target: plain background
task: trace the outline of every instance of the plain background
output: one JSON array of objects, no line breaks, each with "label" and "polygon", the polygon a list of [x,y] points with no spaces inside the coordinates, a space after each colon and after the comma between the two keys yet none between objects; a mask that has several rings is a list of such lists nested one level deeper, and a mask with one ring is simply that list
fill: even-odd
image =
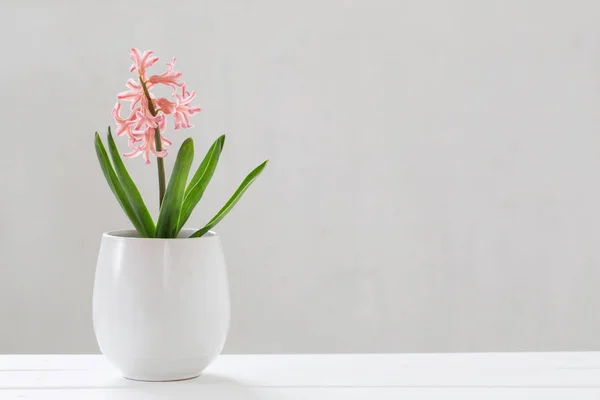
[{"label": "plain background", "polygon": [[[193,119],[194,129],[165,133],[175,144],[192,135],[201,154],[221,132],[228,135],[222,162],[189,226],[201,226],[225,201],[250,169],[269,157],[269,167],[217,230],[221,233],[229,266],[232,301],[232,325],[225,352],[387,352],[573,350],[600,349],[600,2],[593,0],[462,0],[148,1],[3,1],[0,6],[1,67],[0,82],[1,151],[0,162],[0,353],[97,352],[90,314],[94,268],[101,232],[130,226],[101,176],[93,148],[93,132],[106,130],[116,95],[129,77],[129,47],[151,48],[166,62],[174,55],[203,112]],[[156,168],[134,158],[126,164],[156,212]]]}]

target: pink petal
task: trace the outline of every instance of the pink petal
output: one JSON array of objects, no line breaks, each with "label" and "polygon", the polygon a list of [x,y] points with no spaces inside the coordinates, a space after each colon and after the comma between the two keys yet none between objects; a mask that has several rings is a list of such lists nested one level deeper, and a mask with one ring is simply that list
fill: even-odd
[{"label": "pink petal", "polygon": [[171,114],[176,111],[177,104],[174,102],[172,102],[165,98],[159,98],[155,100],[155,103],[159,106],[161,111],[166,114]]},{"label": "pink petal", "polygon": [[142,151],[138,149],[134,149],[134,150],[128,153],[124,153],[123,156],[127,158],[134,158],[138,156],[142,153]]},{"label": "pink petal", "polygon": [[117,136],[121,136],[130,131],[130,128],[127,121],[133,117],[133,115],[129,117],[126,119],[122,119],[120,116],[120,110],[121,106],[119,102],[118,101],[112,111],[112,115],[114,119],[117,126],[116,131]]},{"label": "pink petal", "polygon": [[117,94],[117,98],[121,100],[131,100],[138,96],[138,94],[132,91],[124,91]]},{"label": "pink petal", "polygon": [[176,59],[174,57],[170,62],[166,63],[167,69],[163,74],[159,75],[154,75],[149,78],[148,82],[155,84],[161,83],[172,87],[175,89],[176,86],[183,86],[185,83],[177,81],[182,75],[182,72],[173,70],[175,63]]},{"label": "pink petal", "polygon": [[166,129],[166,119],[163,113],[162,115],[158,115],[155,120],[158,124],[160,131],[164,133],[164,132]]},{"label": "pink petal", "polygon": [[167,156],[168,154],[168,150],[166,149],[164,149],[160,151],[152,150],[152,153],[157,157],[163,158]]},{"label": "pink petal", "polygon": [[145,69],[153,65],[159,58],[153,55],[153,51],[147,50],[142,53],[136,48],[131,48],[130,58],[132,59],[133,63],[130,68],[130,72],[137,70],[138,74],[145,80]]}]

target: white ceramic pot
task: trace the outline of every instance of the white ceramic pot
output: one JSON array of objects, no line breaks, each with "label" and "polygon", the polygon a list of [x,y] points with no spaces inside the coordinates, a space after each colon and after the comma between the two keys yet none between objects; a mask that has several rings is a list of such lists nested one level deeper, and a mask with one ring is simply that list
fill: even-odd
[{"label": "white ceramic pot", "polygon": [[93,319],[94,329],[101,352],[129,379],[149,381],[164,381],[188,379],[198,376],[220,353],[224,345],[229,326],[230,310],[226,265],[219,236],[212,231],[199,238],[187,238],[194,230],[183,230],[179,239],[153,239],[139,238],[135,231],[120,231],[105,233],[102,237],[96,271],[93,298]]}]

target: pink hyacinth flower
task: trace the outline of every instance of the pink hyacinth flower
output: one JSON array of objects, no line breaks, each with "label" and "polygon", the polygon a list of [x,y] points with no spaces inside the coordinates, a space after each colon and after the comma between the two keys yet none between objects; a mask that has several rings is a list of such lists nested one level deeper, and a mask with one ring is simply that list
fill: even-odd
[{"label": "pink hyacinth flower", "polygon": [[133,131],[129,141],[129,146],[133,149],[131,152],[124,154],[125,157],[132,158],[142,155],[146,164],[150,164],[150,153],[157,157],[165,157],[167,154],[167,149],[172,143],[161,135],[161,142],[163,149],[160,151],[156,151],[155,134],[154,128],[149,127],[142,131]]},{"label": "pink hyacinth flower", "polygon": [[127,133],[128,135],[131,131],[131,122],[135,120],[136,116],[134,112],[127,118],[123,120],[120,116],[120,112],[121,106],[118,101],[112,111],[112,115],[115,121],[117,126],[116,133],[119,137]]},{"label": "pink hyacinth flower", "polygon": [[[122,92],[117,95],[117,99],[130,102],[131,115],[121,118],[121,105],[118,101],[111,113],[117,126],[116,133],[120,136],[126,134],[129,138],[128,144],[132,151],[123,155],[129,158],[143,155],[146,163],[150,163],[150,154],[159,157],[165,157],[171,142],[163,136],[166,129],[166,115],[173,115],[175,129],[188,128],[192,127],[188,117],[199,112],[200,108],[189,104],[195,97],[195,92],[186,92],[185,83],[179,80],[183,73],[174,69],[176,59],[174,58],[166,64],[168,69],[160,75],[153,75],[146,79],[146,69],[155,64],[158,59],[150,49],[142,52],[138,49],[132,48],[130,57],[133,61],[130,71],[137,71],[138,80],[130,79],[126,82],[127,91]],[[156,98],[150,90],[160,84],[172,87],[175,101],[171,101],[165,98]],[[156,150],[155,138],[158,133],[160,137],[161,151]],[[182,88],[181,94],[176,93],[178,86]],[[148,89],[145,93],[143,85]]]},{"label": "pink hyacinth flower", "polygon": [[140,101],[142,102],[147,101],[146,97],[141,84],[130,78],[126,83],[126,86],[130,89],[127,91],[121,92],[117,94],[117,99],[128,101],[132,102],[130,107],[132,111]]},{"label": "pink hyacinth flower", "polygon": [[165,98],[159,98],[155,100],[155,103],[164,114],[171,114],[175,112],[177,107],[177,103],[176,102],[172,102]]},{"label": "pink hyacinth flower", "polygon": [[133,63],[130,68],[130,72],[137,70],[139,77],[140,75],[145,82],[146,79],[146,68],[150,67],[157,61],[159,57],[153,56],[153,51],[147,50],[142,53],[139,49],[132,47],[130,57],[132,59]]},{"label": "pink hyacinth flower", "polygon": [[153,116],[148,113],[142,112],[136,110],[134,113],[136,118],[131,121],[127,123],[134,128],[133,129],[140,131],[146,127],[153,128],[153,129],[159,126],[157,120],[162,116]]},{"label": "pink hyacinth flower", "polygon": [[176,60],[174,57],[170,62],[166,63],[167,69],[163,74],[159,75],[154,75],[148,78],[148,82],[152,84],[164,84],[169,86],[176,90],[177,86],[182,86],[184,83],[177,81],[183,74],[179,71],[174,70],[174,67]]},{"label": "pink hyacinth flower", "polygon": [[190,102],[194,99],[196,95],[195,91],[190,92],[186,92],[185,85],[182,85],[182,95],[176,95],[177,100],[177,104],[176,109],[174,114],[175,124],[175,129],[188,128],[194,127],[192,126],[189,120],[189,116],[199,113],[201,111],[200,107],[194,106],[190,106]]}]

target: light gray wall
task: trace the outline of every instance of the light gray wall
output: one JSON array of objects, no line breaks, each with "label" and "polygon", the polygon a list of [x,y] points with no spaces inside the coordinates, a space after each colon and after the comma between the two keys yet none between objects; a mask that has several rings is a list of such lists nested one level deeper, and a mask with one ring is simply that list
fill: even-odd
[{"label": "light gray wall", "polygon": [[[89,310],[95,260],[101,232],[129,226],[99,172],[92,145],[93,133],[111,123],[110,111],[129,74],[128,47],[153,48],[165,62],[173,55],[203,109],[191,131],[167,132],[176,145],[191,134],[203,150],[221,133],[229,134],[222,162],[192,225],[199,226],[222,204],[248,171],[265,158],[271,158],[269,168],[220,227],[229,264],[234,320],[225,352],[368,352],[599,349],[600,337],[600,2],[594,0],[430,1],[371,0],[139,1],[11,1],[0,4],[2,48],[0,111],[2,130],[0,221],[0,352],[96,352]],[[138,159],[126,163],[148,199],[155,199],[155,169]]]}]

